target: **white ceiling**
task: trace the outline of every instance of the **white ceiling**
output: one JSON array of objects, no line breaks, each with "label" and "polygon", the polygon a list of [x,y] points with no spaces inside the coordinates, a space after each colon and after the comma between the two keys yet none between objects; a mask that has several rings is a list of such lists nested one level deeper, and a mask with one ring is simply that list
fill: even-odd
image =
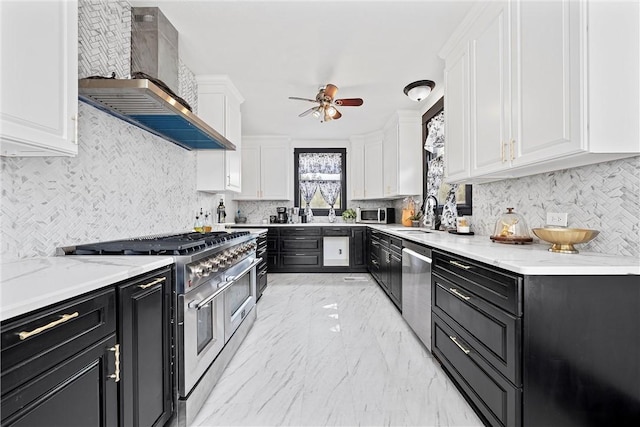
[{"label": "white ceiling", "polygon": [[[244,135],[288,135],[296,139],[347,139],[352,135],[380,130],[396,109],[424,110],[424,104],[433,102],[428,98],[416,104],[403,94],[403,87],[416,80],[429,79],[436,82],[436,89],[443,87],[443,62],[436,54],[472,5],[473,1],[360,1],[356,0],[326,1],[301,0],[295,1],[207,1],[158,0],[154,1],[132,1],[132,6],[158,6],[179,32],[180,59],[196,74],[227,74],[246,100],[242,105],[242,130]],[[340,120],[323,123],[309,115],[300,119],[297,115],[314,105],[303,101],[288,100],[289,95],[314,99],[318,88],[331,82],[340,88],[336,98],[359,97],[365,99],[362,107],[340,107],[343,116]]]}]

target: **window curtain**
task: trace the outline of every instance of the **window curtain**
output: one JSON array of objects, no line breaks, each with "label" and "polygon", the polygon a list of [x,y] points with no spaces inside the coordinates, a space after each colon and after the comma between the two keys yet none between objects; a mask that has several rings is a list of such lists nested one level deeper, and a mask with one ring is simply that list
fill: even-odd
[{"label": "window curtain", "polygon": [[342,165],[341,153],[306,153],[299,156],[299,165],[298,169],[299,173],[301,194],[308,206],[318,187],[323,198],[328,205],[333,208],[341,189]]}]

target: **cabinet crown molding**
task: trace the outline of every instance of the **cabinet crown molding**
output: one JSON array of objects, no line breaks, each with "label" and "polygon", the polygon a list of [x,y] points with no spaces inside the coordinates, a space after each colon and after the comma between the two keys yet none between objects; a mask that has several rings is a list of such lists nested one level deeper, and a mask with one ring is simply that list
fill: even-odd
[{"label": "cabinet crown molding", "polygon": [[438,53],[438,55],[441,59],[445,59],[462,44],[467,37],[468,32],[472,26],[479,18],[482,14],[494,2],[489,2],[479,1],[472,7],[452,34],[447,41],[442,47]]},{"label": "cabinet crown molding", "polygon": [[228,75],[197,75],[196,80],[198,84],[198,92],[207,93],[223,93],[234,96],[240,104],[244,102],[244,98],[240,92],[230,79]]}]

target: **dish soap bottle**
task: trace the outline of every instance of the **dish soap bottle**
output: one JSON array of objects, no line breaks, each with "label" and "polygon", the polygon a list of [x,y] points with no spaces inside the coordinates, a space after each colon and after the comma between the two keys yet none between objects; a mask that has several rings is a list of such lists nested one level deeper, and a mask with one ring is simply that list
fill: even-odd
[{"label": "dish soap bottle", "polygon": [[224,223],[226,218],[226,212],[223,200],[222,198],[217,208],[217,222],[220,223]]}]

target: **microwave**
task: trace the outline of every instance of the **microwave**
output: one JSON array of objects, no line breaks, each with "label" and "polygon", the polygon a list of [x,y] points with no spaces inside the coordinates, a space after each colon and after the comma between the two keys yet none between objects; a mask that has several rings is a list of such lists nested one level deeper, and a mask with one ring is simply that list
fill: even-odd
[{"label": "microwave", "polygon": [[395,223],[395,208],[367,208],[365,209],[358,209],[357,214],[356,222],[363,223],[367,223],[388,224]]}]

